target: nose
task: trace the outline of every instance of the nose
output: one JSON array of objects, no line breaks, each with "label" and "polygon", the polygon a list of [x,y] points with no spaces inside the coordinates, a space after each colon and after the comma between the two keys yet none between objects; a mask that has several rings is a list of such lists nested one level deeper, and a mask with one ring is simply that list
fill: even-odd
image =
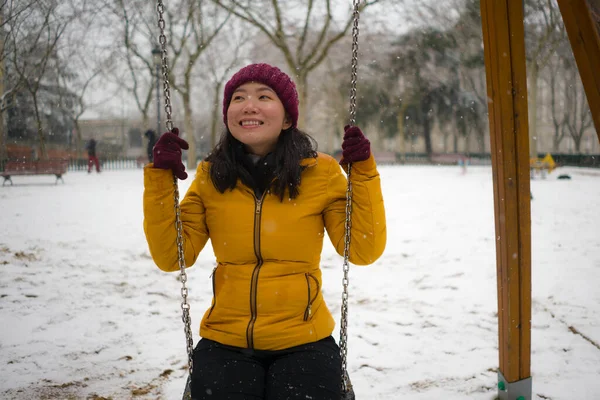
[{"label": "nose", "polygon": [[257,108],[252,98],[250,97],[246,99],[243,106],[242,111],[247,114],[251,113],[255,113],[257,112]]}]

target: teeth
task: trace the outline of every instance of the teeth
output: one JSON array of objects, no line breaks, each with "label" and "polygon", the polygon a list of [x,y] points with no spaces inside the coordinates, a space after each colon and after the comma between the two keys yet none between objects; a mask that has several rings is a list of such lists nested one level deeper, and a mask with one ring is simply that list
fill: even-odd
[{"label": "teeth", "polygon": [[242,121],[241,124],[243,126],[256,126],[260,125],[260,122],[258,121]]}]

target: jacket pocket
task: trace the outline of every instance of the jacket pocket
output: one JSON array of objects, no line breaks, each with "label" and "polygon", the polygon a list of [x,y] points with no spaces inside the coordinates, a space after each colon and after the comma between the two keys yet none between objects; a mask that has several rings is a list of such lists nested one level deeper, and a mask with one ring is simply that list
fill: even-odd
[{"label": "jacket pocket", "polygon": [[212,280],[212,289],[213,295],[212,304],[210,309],[206,318],[208,320],[210,317],[216,305],[216,293],[215,289],[216,271],[218,267],[217,265],[213,270],[210,276]]},{"label": "jacket pocket", "polygon": [[[320,289],[319,280],[310,273],[305,273],[305,276],[307,284],[307,306],[305,310],[304,317],[304,321],[308,321],[312,315],[312,305],[318,296]],[[316,289],[311,289],[311,280],[316,284]]]}]

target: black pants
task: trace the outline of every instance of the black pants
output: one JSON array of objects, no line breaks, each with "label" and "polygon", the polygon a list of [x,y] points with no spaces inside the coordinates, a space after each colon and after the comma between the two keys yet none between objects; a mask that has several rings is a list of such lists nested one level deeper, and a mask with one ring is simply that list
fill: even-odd
[{"label": "black pants", "polygon": [[192,399],[197,400],[285,400],[290,399],[340,400],[341,372],[341,360],[338,346],[331,336],[317,342],[277,351],[265,351],[246,349],[223,345],[207,339],[201,339],[194,351],[192,384],[191,385]]}]

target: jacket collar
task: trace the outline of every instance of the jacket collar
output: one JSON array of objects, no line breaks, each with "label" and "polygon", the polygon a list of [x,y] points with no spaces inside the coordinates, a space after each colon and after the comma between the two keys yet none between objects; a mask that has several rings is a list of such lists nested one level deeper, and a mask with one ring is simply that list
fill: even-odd
[{"label": "jacket collar", "polygon": [[300,165],[304,167],[312,167],[316,165],[317,165],[317,160],[318,159],[310,157],[312,158],[304,158],[304,159],[300,161]]}]

